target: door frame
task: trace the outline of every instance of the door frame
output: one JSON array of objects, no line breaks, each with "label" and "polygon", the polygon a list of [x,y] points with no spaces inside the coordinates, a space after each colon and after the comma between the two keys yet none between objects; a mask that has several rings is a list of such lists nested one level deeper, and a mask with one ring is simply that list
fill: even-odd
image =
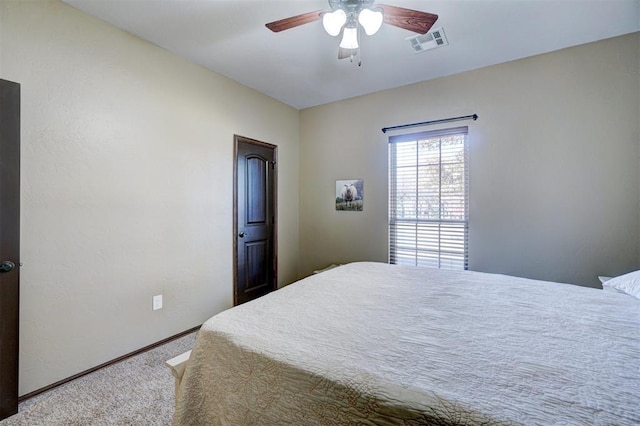
[{"label": "door frame", "polygon": [[277,145],[275,145],[250,138],[234,134],[233,171],[233,232],[232,236],[233,240],[233,305],[238,306],[238,274],[238,207],[238,148],[240,143],[258,146],[268,148],[273,150],[274,165],[273,172],[273,213],[274,217],[273,230],[273,288],[270,290],[277,290],[277,272],[278,258],[277,254],[278,240],[278,189],[277,167],[278,161],[277,155],[278,153]]}]

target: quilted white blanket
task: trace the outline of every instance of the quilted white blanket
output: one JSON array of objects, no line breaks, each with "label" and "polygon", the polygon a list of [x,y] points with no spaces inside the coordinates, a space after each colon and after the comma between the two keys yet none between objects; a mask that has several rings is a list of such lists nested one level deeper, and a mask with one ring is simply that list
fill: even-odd
[{"label": "quilted white blanket", "polygon": [[449,271],[364,262],[349,264],[305,279],[259,299],[218,314],[206,322],[199,333],[176,397],[175,425],[245,425],[412,424],[460,425],[464,424],[615,425],[640,425],[640,300],[621,294],[583,287],[466,271]]}]

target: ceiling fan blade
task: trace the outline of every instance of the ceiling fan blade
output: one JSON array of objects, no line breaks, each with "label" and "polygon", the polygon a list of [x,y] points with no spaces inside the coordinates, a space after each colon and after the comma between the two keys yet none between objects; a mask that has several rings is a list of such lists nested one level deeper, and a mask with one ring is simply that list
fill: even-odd
[{"label": "ceiling fan blade", "polygon": [[382,4],[377,4],[374,6],[382,9],[384,14],[384,23],[421,34],[426,34],[436,21],[438,19],[438,15],[420,11]]},{"label": "ceiling fan blade", "polygon": [[357,48],[355,49],[347,49],[340,47],[339,48],[338,55],[338,59],[344,59],[349,58],[356,55],[358,50]]},{"label": "ceiling fan blade", "polygon": [[310,12],[286,18],[266,24],[267,28],[274,32],[278,32],[292,28],[315,21],[321,19],[321,13],[326,12],[323,10],[317,10],[319,11]]}]

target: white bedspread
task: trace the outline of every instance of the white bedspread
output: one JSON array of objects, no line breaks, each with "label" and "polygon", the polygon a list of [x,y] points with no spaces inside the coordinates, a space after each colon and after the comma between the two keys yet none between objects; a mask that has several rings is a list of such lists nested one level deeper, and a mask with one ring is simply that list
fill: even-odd
[{"label": "white bedspread", "polygon": [[439,424],[640,425],[640,301],[626,295],[589,288],[489,274],[408,267],[368,262],[350,264],[310,277],[254,301],[215,315],[202,326],[177,393],[175,425]]}]

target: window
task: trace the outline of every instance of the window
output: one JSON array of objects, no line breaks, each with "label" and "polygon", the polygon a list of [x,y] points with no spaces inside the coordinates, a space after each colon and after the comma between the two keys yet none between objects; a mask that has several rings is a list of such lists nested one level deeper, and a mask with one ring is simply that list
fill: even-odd
[{"label": "window", "polygon": [[389,140],[389,263],[455,269],[468,269],[468,178],[467,151],[468,127],[456,128],[393,136]]}]

